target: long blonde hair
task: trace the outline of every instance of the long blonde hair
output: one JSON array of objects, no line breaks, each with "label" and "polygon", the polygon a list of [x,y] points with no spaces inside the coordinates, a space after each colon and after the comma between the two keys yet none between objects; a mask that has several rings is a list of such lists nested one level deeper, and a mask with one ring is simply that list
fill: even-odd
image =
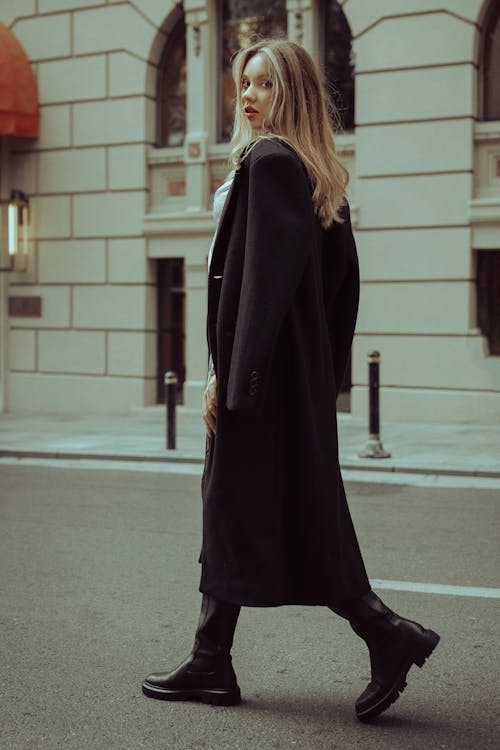
[{"label": "long blonde hair", "polygon": [[[254,146],[263,138],[277,138],[288,142],[296,151],[305,167],[313,188],[313,205],[323,227],[328,228],[334,220],[341,222],[339,210],[344,201],[345,189],[349,179],[348,173],[337,155],[334,140],[334,134],[339,118],[319,71],[311,56],[303,47],[289,40],[278,38],[260,40],[240,50],[234,57],[232,71],[236,87],[235,118],[229,160],[232,167],[237,168],[244,148],[248,145],[243,158],[247,157]],[[272,92],[270,112],[263,126],[263,133],[256,137],[243,113],[242,90],[242,76],[247,62],[258,53],[264,55],[268,63]]]}]

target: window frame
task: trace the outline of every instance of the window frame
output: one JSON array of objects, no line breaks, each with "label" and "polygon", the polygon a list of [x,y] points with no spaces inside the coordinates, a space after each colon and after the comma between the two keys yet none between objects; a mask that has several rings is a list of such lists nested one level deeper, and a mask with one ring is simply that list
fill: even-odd
[{"label": "window frame", "polygon": [[[179,34],[178,27],[184,26],[184,40],[186,51],[186,68],[189,63],[188,58],[187,27],[185,14],[181,6],[173,21],[169,33],[161,54],[157,68],[156,91],[156,117],[155,148],[182,148],[183,144],[170,145],[167,143],[162,143],[162,136],[165,114],[162,95],[165,77],[165,62],[171,48],[178,40],[177,34]],[[183,143],[187,133],[187,96],[186,94],[185,123]]]},{"label": "window frame", "polygon": [[[223,39],[223,25],[224,21],[223,12],[223,4],[224,0],[215,0],[216,4],[217,35],[216,46],[217,100],[215,143],[220,144],[228,144],[230,140],[223,140],[222,128],[224,117],[224,113],[222,95],[222,61]],[[288,38],[289,32],[288,21],[289,15],[288,11],[287,0],[282,0],[284,4],[284,9],[285,27],[284,29],[285,37]]]},{"label": "window frame", "polygon": [[[319,26],[320,30],[319,46],[319,50],[322,67],[326,82],[334,86],[333,81],[330,81],[327,75],[326,57],[327,45],[327,26],[326,22],[327,4],[330,0],[321,0],[319,9],[320,17],[320,22]],[[356,87],[355,72],[356,69],[353,48],[353,36],[350,24],[341,4],[336,0],[340,10],[344,17],[346,24],[349,29],[351,35],[350,40],[350,51],[353,62],[353,79],[352,122],[352,127],[344,128],[344,118],[339,110],[339,116],[342,123],[342,133],[351,134],[355,133],[356,125],[355,92]]]}]

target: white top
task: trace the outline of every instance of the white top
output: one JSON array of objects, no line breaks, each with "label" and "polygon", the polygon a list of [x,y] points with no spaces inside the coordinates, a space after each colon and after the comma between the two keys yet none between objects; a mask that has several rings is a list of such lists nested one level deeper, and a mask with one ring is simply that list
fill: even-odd
[{"label": "white top", "polygon": [[215,239],[216,233],[217,235],[218,226],[225,202],[227,196],[233,181],[234,173],[233,171],[229,178],[221,185],[217,189],[214,194],[213,207],[213,214],[216,225],[216,227],[209,252],[208,261],[208,269],[209,269],[213,252]]}]

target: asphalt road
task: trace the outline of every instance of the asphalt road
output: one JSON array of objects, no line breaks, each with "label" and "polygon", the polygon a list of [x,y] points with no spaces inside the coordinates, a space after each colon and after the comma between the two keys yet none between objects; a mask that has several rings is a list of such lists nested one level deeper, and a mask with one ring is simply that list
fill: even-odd
[{"label": "asphalt road", "polygon": [[[389,591],[380,592],[388,605],[440,632],[443,641],[422,670],[412,668],[406,693],[373,725],[363,725],[355,720],[352,704],[370,677],[367,650],[345,622],[323,608],[291,607],[242,610],[232,653],[245,703],[233,708],[155,701],[142,697],[141,680],[150,671],[176,666],[190,650],[199,610],[200,477],[175,474],[1,465],[0,474],[0,750],[87,750],[246,750],[423,749],[499,748],[498,719],[499,674],[499,599]],[[498,535],[500,498],[497,490],[445,489],[362,483],[347,485],[351,508],[370,578],[498,588]]]}]

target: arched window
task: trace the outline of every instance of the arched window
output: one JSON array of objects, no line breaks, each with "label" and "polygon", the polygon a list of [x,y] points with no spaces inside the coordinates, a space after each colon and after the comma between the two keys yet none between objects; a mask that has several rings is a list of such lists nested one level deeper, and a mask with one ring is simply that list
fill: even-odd
[{"label": "arched window", "polygon": [[219,0],[219,26],[220,32],[219,57],[220,75],[218,141],[229,141],[232,133],[235,93],[231,70],[231,56],[248,42],[253,41],[252,37],[286,36],[287,26],[286,0]]},{"label": "arched window", "polygon": [[162,147],[183,145],[186,128],[186,29],[183,14],[170,31],[160,62],[158,72],[157,105],[157,146]]},{"label": "arched window", "polygon": [[482,93],[482,120],[500,120],[500,5],[497,0],[492,0],[483,28],[480,73],[482,77],[482,85],[480,89]]},{"label": "arched window", "polygon": [[342,8],[337,0],[323,0],[323,52],[325,76],[331,88],[334,102],[339,112],[343,130],[348,131],[354,130],[354,63],[352,47],[352,33]]}]

